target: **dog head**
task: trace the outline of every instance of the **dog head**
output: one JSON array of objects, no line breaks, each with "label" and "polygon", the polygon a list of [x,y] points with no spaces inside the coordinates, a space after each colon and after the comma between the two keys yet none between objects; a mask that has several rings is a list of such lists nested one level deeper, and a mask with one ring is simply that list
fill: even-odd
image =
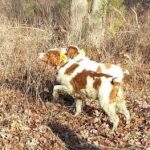
[{"label": "dog head", "polygon": [[58,67],[62,65],[66,62],[67,62],[68,58],[67,57],[64,53],[64,51],[63,53],[60,49],[56,48],[54,49],[50,49],[49,51],[41,53],[38,54],[38,59],[41,61],[51,65],[52,66],[57,68]]}]

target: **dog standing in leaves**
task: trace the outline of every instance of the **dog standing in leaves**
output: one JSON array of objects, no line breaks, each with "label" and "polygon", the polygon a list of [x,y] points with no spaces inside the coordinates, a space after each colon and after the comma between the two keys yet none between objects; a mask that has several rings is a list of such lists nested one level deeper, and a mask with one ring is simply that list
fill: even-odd
[{"label": "dog standing in leaves", "polygon": [[111,75],[104,73],[99,73],[85,66],[89,66],[92,67],[89,59],[85,59],[83,64],[78,60],[76,60],[76,57],[74,58],[69,59],[60,49],[52,49],[44,53],[40,53],[38,59],[56,68],[58,73],[57,74],[57,81],[62,85],[55,85],[54,88],[53,93],[53,97],[56,98],[58,97],[59,93],[66,93],[74,97],[76,104],[76,112],[75,116],[81,113],[82,111],[83,105],[86,100],[86,98],[90,98],[94,100],[98,100],[99,104],[104,110],[110,118],[113,124],[113,130],[117,129],[117,127],[119,123],[119,118],[116,112],[117,110],[121,113],[125,115],[127,125],[130,121],[130,115],[125,102],[122,89],[120,86],[120,81],[115,77]]}]

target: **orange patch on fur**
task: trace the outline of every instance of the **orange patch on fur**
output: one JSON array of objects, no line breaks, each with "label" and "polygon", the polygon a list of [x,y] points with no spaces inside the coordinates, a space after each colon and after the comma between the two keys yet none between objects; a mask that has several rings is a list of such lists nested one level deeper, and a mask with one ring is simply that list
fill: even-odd
[{"label": "orange patch on fur", "polygon": [[105,76],[106,78],[113,77],[111,76],[106,74],[93,72],[94,71],[84,70],[83,71],[77,74],[70,82],[72,85],[75,92],[79,92],[81,89],[85,89],[87,84],[87,78],[88,76],[92,78],[93,78],[93,79],[95,83],[93,85],[94,88],[97,89],[101,82],[97,80],[100,80],[99,76],[100,77]]},{"label": "orange patch on fur", "polygon": [[49,51],[45,53],[45,59],[44,57],[45,60],[43,61],[54,66],[55,67],[60,66],[62,62],[62,60],[60,58],[60,52],[58,51]]},{"label": "orange patch on fur", "polygon": [[78,49],[77,48],[73,46],[69,46],[66,54],[68,58],[71,58],[72,59],[79,54],[78,51]]},{"label": "orange patch on fur", "polygon": [[108,69],[110,69],[112,65],[108,63],[106,65],[105,63],[105,68]]},{"label": "orange patch on fur", "polygon": [[71,65],[70,67],[66,69],[65,74],[70,75],[72,72],[73,74],[73,71],[80,65],[78,64],[74,63],[76,64]]},{"label": "orange patch on fur", "polygon": [[99,65],[96,71],[97,73],[101,73],[102,71],[101,67]]},{"label": "orange patch on fur", "polygon": [[101,84],[101,80],[99,79],[95,79],[94,83],[93,84],[93,88],[97,90],[99,88]]},{"label": "orange patch on fur", "polygon": [[121,86],[120,83],[113,83],[113,88],[110,94],[110,101],[111,103],[117,101],[118,93],[120,86]]}]

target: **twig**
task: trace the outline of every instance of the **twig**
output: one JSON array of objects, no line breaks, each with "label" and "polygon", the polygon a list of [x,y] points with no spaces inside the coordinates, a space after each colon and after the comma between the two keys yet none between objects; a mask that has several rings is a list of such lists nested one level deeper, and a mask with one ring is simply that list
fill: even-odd
[{"label": "twig", "polygon": [[137,27],[140,28],[139,21],[138,20],[138,16],[136,12],[132,7],[131,9],[135,15],[136,23],[137,23]]},{"label": "twig", "polygon": [[127,20],[125,18],[119,10],[113,6],[112,7],[118,14],[119,12],[119,14],[122,18],[125,22]]},{"label": "twig", "polygon": [[13,29],[20,29],[18,28],[23,29],[31,29],[43,32],[47,32],[47,31],[42,29],[33,27],[23,26],[15,26],[17,27],[12,27],[8,28],[8,30]]}]

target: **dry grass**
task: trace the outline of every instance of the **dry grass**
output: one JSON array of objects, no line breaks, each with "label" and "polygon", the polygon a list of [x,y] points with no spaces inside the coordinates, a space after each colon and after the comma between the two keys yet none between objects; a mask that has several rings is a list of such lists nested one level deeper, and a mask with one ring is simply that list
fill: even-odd
[{"label": "dry grass", "polygon": [[41,67],[38,64],[37,60],[37,56],[38,52],[44,51],[48,49],[48,48],[52,46],[49,44],[52,37],[52,33],[51,28],[44,29],[40,29],[23,25],[15,24],[12,25],[6,18],[1,18],[0,23],[0,31],[1,35],[0,40],[1,45],[0,46],[0,66],[1,70],[0,79],[1,83],[5,81],[6,80],[22,80],[27,77],[29,79],[25,81],[28,82],[28,85],[33,84],[36,82],[38,87],[38,83],[43,79],[43,77],[49,75],[47,74],[51,74],[52,75],[47,78],[51,78],[53,76],[50,69],[46,74],[45,69],[45,67]]},{"label": "dry grass", "polygon": [[[41,102],[39,94],[44,90],[46,80],[54,80],[55,76],[55,73],[52,68],[39,64],[36,59],[38,53],[59,45],[65,46],[71,43],[71,39],[55,42],[58,37],[54,33],[54,28],[49,24],[43,25],[39,28],[28,24],[23,24],[3,16],[0,17],[0,85],[0,146],[9,149],[53,149],[65,149],[65,146],[76,149],[89,147],[93,149],[97,146],[105,147],[109,144],[113,147],[129,148],[129,144],[134,150],[134,147],[141,149],[148,147],[148,129],[149,124],[148,120],[150,104],[149,100],[150,98],[150,42],[150,25],[147,19],[150,14],[145,14],[143,19],[139,19],[140,28],[137,27],[137,23],[134,16],[128,17],[125,24],[115,37],[110,36],[108,32],[106,35],[105,40],[101,45],[99,49],[91,48],[84,43],[84,45],[88,55],[93,59],[98,61],[112,63],[118,63],[131,72],[126,81],[126,98],[129,109],[133,118],[130,128],[125,128],[122,122],[117,133],[110,135],[107,131],[109,128],[106,122],[108,122],[107,117],[103,114],[99,115],[95,115],[96,110],[89,111],[89,115],[85,114],[78,118],[72,119],[72,109],[59,104],[51,104],[47,102]],[[97,130],[98,136],[94,133],[93,128]],[[45,147],[41,142],[48,143]],[[48,127],[49,122],[53,132]],[[90,137],[85,137],[87,132]],[[60,137],[65,143],[65,144],[59,139]],[[102,122],[101,120],[97,118],[102,117]],[[98,119],[99,123],[94,121]],[[140,20],[143,20],[142,25]],[[121,142],[120,139],[124,139]]]}]

